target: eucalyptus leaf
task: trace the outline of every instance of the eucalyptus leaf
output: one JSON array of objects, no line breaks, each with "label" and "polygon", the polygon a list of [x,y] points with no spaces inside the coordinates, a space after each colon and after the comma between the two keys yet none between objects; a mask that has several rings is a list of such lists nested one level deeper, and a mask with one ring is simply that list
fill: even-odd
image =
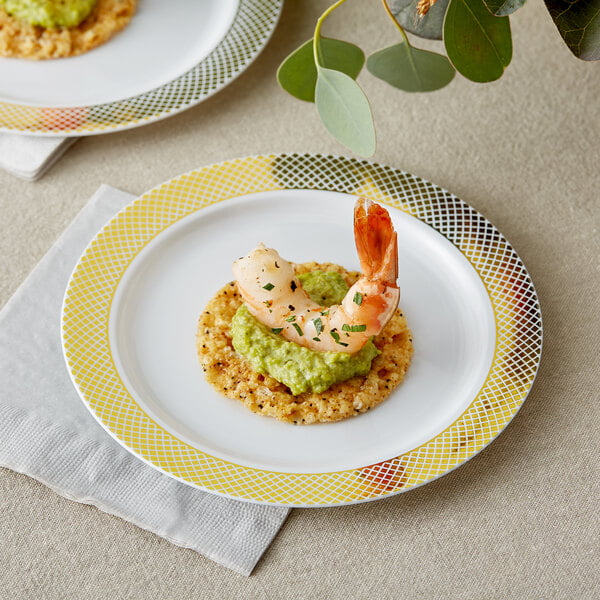
[{"label": "eucalyptus leaf", "polygon": [[396,19],[404,29],[420,37],[430,39],[442,40],[444,15],[448,6],[449,0],[438,0],[429,10],[425,16],[420,17],[417,12],[417,8],[418,0],[387,0],[391,11]]},{"label": "eucalyptus leaf", "polygon": [[506,16],[511,14],[520,8],[525,4],[526,0],[484,0],[485,5],[492,14],[496,16]]},{"label": "eucalyptus leaf", "polygon": [[[314,102],[317,77],[317,68],[314,61],[313,42],[312,38],[286,58],[279,67],[277,74],[278,81],[283,89],[298,99]],[[354,80],[361,71],[365,61],[365,56],[362,50],[354,44],[335,39],[320,37],[319,42],[320,52],[324,67],[343,72]]]},{"label": "eucalyptus leaf", "polygon": [[375,151],[376,146],[374,125],[368,100],[359,85],[349,76],[339,71],[319,66],[315,94],[315,102],[320,117],[327,130],[344,145],[357,154],[366,157],[371,156]]},{"label": "eucalyptus leaf", "polygon": [[455,70],[449,61],[445,56],[413,47],[404,41],[393,46],[380,50],[369,57],[367,61],[367,68],[371,74],[402,90],[410,92],[425,92],[437,90],[447,85],[454,78]]},{"label": "eucalyptus leaf", "polygon": [[576,1],[554,0],[544,0],[549,12],[566,44],[575,56],[587,61],[600,60],[600,7],[597,0],[580,0]]},{"label": "eucalyptus leaf", "polygon": [[501,77],[512,58],[512,44],[509,17],[497,17],[491,14],[482,0],[450,0],[444,23],[444,42],[448,57],[456,69],[465,77],[476,82],[486,82],[493,81]]}]

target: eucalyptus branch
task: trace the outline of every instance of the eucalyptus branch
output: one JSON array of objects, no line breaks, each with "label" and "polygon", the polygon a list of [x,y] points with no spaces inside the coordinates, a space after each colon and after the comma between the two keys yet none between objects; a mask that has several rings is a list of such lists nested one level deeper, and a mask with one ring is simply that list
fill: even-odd
[{"label": "eucalyptus branch", "polygon": [[[524,0],[382,0],[384,9],[402,37],[402,41],[372,54],[366,61],[367,71],[397,89],[406,92],[427,92],[441,89],[452,81],[457,71],[469,80],[482,83],[493,81],[502,76],[512,59],[512,39],[508,16],[524,4]],[[276,74],[281,87],[296,98],[316,104],[318,114],[329,133],[348,148],[362,156],[370,156],[375,151],[375,130],[367,97],[355,80],[365,64],[365,54],[356,44],[321,36],[322,25],[329,15],[347,0],[337,0],[323,12],[316,22],[313,36],[284,60]],[[568,0],[544,0],[559,30],[575,54],[588,60],[600,59],[600,29],[592,27],[597,16],[594,7],[596,2],[570,2],[568,14],[561,8]],[[447,56],[415,47],[410,42],[407,32],[431,39],[442,40]],[[573,30],[582,31],[577,40],[569,35]]]}]

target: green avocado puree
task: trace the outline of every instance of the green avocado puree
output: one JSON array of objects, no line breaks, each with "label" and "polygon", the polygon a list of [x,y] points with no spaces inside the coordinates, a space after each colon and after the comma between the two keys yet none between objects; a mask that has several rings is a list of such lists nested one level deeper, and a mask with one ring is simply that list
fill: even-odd
[{"label": "green avocado puree", "polygon": [[[280,335],[273,332],[251,315],[246,306],[242,304],[232,319],[231,330],[233,345],[236,351],[250,362],[254,370],[263,374],[268,374],[291,389],[293,396],[306,392],[321,393],[337,382],[343,381],[357,375],[365,375],[370,371],[372,361],[379,352],[371,341],[355,354],[331,352],[316,352],[292,342],[287,341]],[[343,277],[335,272],[315,271],[297,276],[313,301],[326,306],[339,304],[349,289]]]},{"label": "green avocado puree", "polygon": [[0,7],[13,16],[32,25],[48,28],[71,27],[79,25],[91,12],[97,0],[0,0]]}]

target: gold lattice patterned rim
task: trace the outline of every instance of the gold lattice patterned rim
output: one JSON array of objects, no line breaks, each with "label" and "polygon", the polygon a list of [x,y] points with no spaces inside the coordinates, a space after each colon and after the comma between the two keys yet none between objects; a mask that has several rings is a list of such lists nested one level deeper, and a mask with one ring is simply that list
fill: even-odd
[{"label": "gold lattice patterned rim", "polygon": [[50,107],[34,106],[9,102],[0,102],[0,130],[52,136],[77,136],[98,134],[135,127],[167,117],[195,105],[222,88],[240,74],[254,59],[266,44],[278,21],[283,0],[241,0],[233,22],[227,34],[215,49],[192,69],[166,84],[142,94],[122,100],[94,105],[70,107]]},{"label": "gold lattice patterned rim", "polygon": [[[98,234],[79,261],[68,286],[63,309],[63,344],[70,373],[83,398],[100,422],[125,446],[166,473],[207,490],[250,501],[305,506],[360,502],[402,492],[433,480],[467,461],[495,438],[516,414],[533,384],[541,356],[542,326],[540,307],[532,281],[517,254],[498,230],[474,209],[450,193],[415,176],[393,168],[349,158],[314,155],[284,154],[238,159],[196,170],[158,186],[126,207]],[[273,472],[234,464],[204,453],[184,443],[155,423],[136,403],[120,379],[110,351],[108,323],[112,300],[122,275],[139,252],[161,232],[192,213],[210,205],[247,194],[286,189],[317,189],[364,195],[419,218],[452,242],[480,275],[490,297],[496,319],[496,349],[489,374],[474,400],[457,420],[440,434],[414,450],[380,463],[343,471],[312,474]]]}]

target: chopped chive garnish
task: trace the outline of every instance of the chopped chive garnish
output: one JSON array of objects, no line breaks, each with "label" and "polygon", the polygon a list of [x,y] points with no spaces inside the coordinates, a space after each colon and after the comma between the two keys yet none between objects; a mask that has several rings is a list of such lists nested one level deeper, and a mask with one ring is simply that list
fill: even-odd
[{"label": "chopped chive garnish", "polygon": [[313,324],[314,324],[317,336],[323,331],[323,326],[321,318],[315,318],[317,319],[313,319]]},{"label": "chopped chive garnish", "polygon": [[291,316],[286,318],[285,321],[288,322],[292,322],[296,320],[296,316],[295,315],[291,315]]},{"label": "chopped chive garnish", "polygon": [[272,328],[271,331],[275,334],[279,334],[283,329],[282,327],[278,328]]},{"label": "chopped chive garnish", "polygon": [[342,330],[344,331],[351,332],[361,332],[366,331],[366,324],[356,325],[351,326],[347,324],[343,324],[342,326]]},{"label": "chopped chive garnish", "polygon": [[331,331],[330,333],[333,338],[336,342],[337,343],[343,346],[348,346],[348,344],[340,341],[340,337],[338,333],[335,331]]},{"label": "chopped chive garnish", "polygon": [[263,290],[264,289],[268,291],[272,290],[275,286],[271,283],[267,283],[267,284],[263,286]]},{"label": "chopped chive garnish", "polygon": [[313,340],[318,342],[322,341],[319,339],[321,338],[315,337],[311,339],[313,339]]},{"label": "chopped chive garnish", "polygon": [[321,311],[320,315],[325,316],[329,315],[329,310],[324,310],[326,311]]},{"label": "chopped chive garnish", "polygon": [[299,336],[303,336],[303,332],[299,325],[297,323],[293,323],[293,326],[296,330]]},{"label": "chopped chive garnish", "polygon": [[361,293],[357,292],[356,292],[352,301],[358,305],[360,305],[362,304],[363,296]]},{"label": "chopped chive garnish", "polygon": [[263,302],[267,307],[273,306],[272,305],[272,300],[267,300]]}]

